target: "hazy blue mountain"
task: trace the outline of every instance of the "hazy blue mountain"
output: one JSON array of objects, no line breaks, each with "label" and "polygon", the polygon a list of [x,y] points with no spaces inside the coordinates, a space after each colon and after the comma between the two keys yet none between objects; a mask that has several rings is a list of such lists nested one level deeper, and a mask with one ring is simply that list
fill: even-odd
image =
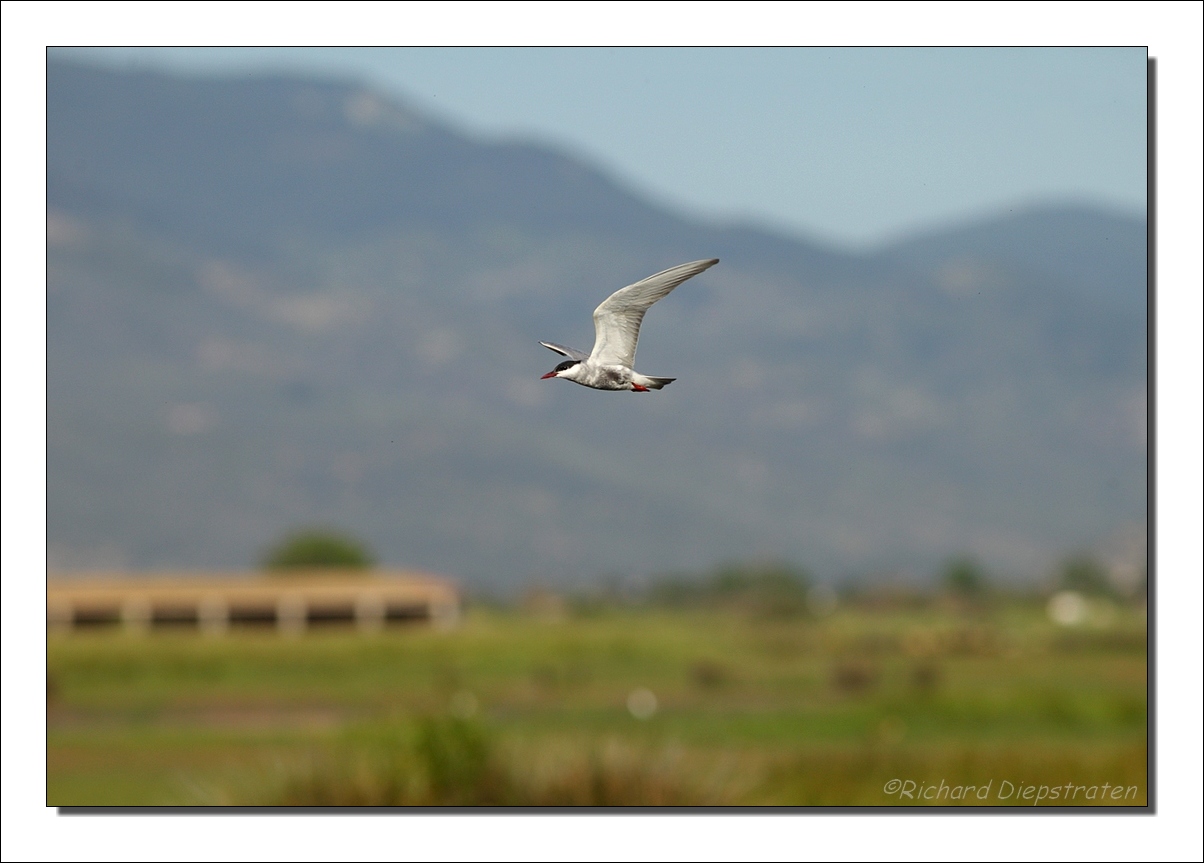
[{"label": "hazy blue mountain", "polygon": [[[476,140],[352,83],[257,77],[209,79],[107,71],[51,60],[48,70],[48,526],[52,565],[246,566],[287,529],[316,522],[361,534],[385,562],[429,568],[497,586],[709,566],[725,558],[788,557],[829,576],[885,568],[926,571],[952,552],[973,552],[1004,574],[1030,575],[1053,555],[1093,543],[1145,514],[1145,222],[1078,207],[1045,207],[911,240],[862,257],[748,226],[707,224],[654,206],[594,168],[534,144]],[[557,361],[537,340],[590,347],[592,308],[612,290],[667,266],[709,256],[722,262],[649,311],[636,367],[679,380],[659,394],[602,393],[538,377]]]},{"label": "hazy blue mountain", "polygon": [[1146,277],[1146,222],[1084,206],[1064,207],[1016,212],[955,229],[931,233],[896,244],[884,254],[892,261],[930,267],[936,264],[971,260],[1005,267],[1039,281],[1053,275],[1059,278],[1059,287],[1080,291],[1085,301],[1096,303],[1110,302],[1129,314],[1145,314],[1145,292],[1133,290],[1135,285],[1144,285]]}]

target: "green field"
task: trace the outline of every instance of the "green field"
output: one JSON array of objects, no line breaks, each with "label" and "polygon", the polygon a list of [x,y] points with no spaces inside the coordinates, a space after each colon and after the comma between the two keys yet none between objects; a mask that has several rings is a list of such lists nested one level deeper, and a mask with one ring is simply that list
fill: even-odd
[{"label": "green field", "polygon": [[1007,602],[970,609],[936,601],[843,607],[826,619],[765,617],[741,611],[602,607],[556,614],[470,608],[460,625],[444,632],[419,624],[372,634],[335,630],[290,637],[268,631],[209,636],[183,631],[134,635],[115,630],[52,635],[48,644],[48,804],[56,806],[150,805],[1145,805],[1147,796],[1146,622],[1144,608],[1114,605],[1099,619],[1074,628],[1054,625],[1039,602]]}]

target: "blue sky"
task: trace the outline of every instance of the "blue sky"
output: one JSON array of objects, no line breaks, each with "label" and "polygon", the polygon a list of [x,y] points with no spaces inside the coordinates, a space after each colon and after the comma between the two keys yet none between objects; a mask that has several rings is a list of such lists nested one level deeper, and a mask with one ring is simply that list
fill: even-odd
[{"label": "blue sky", "polygon": [[1076,201],[1140,215],[1146,202],[1146,48],[218,48],[78,50],[78,55],[118,65],[225,74],[270,70],[358,79],[478,137],[537,140],[583,157],[649,198],[704,218],[747,220],[851,248],[865,248],[921,230],[1036,202]]}]

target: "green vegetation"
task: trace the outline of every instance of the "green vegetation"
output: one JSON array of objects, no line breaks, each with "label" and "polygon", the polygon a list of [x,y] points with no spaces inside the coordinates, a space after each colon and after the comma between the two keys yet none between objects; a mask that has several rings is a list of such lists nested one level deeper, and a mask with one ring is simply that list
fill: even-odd
[{"label": "green vegetation", "polygon": [[980,564],[972,558],[966,557],[960,557],[948,561],[941,574],[941,580],[944,586],[950,593],[967,598],[977,597],[984,591],[987,585],[987,579]]},{"label": "green vegetation", "polygon": [[[1087,805],[1145,804],[1147,791],[1145,614],[1141,607],[1116,605],[1097,623],[1061,628],[1050,621],[1041,601],[995,600],[970,605],[937,596],[900,602],[847,602],[828,615],[767,616],[756,604],[652,606],[593,605],[553,616],[515,610],[470,608],[455,630],[409,624],[370,635],[328,626],[298,637],[237,629],[222,637],[183,632],[126,633],[116,630],[52,636],[48,646],[48,804],[53,805],[932,805],[1015,805],[999,795],[1003,784],[1060,787],[1060,805],[1070,785]],[[939,789],[992,786],[987,798],[909,799],[886,790],[893,778]],[[629,706],[640,688],[655,694],[654,713],[642,721]],[[1134,790],[1127,799],[1083,799],[1102,783]]]},{"label": "green vegetation", "polygon": [[759,616],[790,617],[801,615],[807,608],[807,591],[812,579],[805,571],[786,563],[766,562],[757,564],[731,563],[720,567],[708,577],[700,579],[692,576],[666,576],[656,581],[649,590],[649,597],[654,603],[670,607],[701,607],[741,609]]},{"label": "green vegetation", "polygon": [[264,560],[264,567],[269,570],[327,569],[366,569],[374,563],[373,557],[364,545],[353,538],[338,532],[321,528],[303,530],[292,533],[269,551]]},{"label": "green vegetation", "polygon": [[1115,590],[1108,577],[1107,572],[1101,563],[1088,554],[1078,554],[1067,558],[1062,563],[1059,574],[1059,584],[1063,589],[1076,591],[1086,595],[1103,596],[1115,594]]}]

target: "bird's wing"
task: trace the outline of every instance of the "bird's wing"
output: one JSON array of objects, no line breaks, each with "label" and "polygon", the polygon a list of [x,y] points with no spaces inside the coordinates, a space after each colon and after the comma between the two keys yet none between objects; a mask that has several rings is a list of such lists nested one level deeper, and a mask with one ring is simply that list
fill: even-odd
[{"label": "bird's wing", "polygon": [[571,348],[552,343],[540,341],[541,345],[560,354],[575,360],[582,361],[586,359],[589,355],[587,353]]},{"label": "bird's wing", "polygon": [[718,263],[718,259],[707,259],[679,265],[663,271],[619,290],[606,299],[593,313],[596,335],[594,347],[589,358],[591,362],[604,365],[621,365],[629,368],[633,366],[640,327],[645,313],[652,304],[665,296],[684,281]]}]

